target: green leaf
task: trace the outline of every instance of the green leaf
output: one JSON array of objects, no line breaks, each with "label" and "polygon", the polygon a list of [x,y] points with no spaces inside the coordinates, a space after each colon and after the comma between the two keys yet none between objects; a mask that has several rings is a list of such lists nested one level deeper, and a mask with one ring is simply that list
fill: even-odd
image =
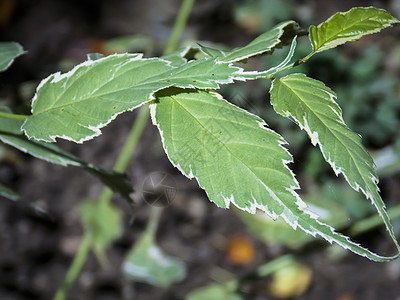
[{"label": "green leaf", "polygon": [[166,288],[174,283],[182,280],[185,276],[186,272],[185,265],[181,261],[174,257],[166,256],[154,242],[153,236],[151,231],[146,231],[135,244],[125,260],[122,267],[125,275],[128,278],[135,281],[142,282]]},{"label": "green leaf", "polygon": [[113,242],[121,236],[123,228],[122,224],[121,211],[116,207],[110,203],[95,201],[91,200],[87,200],[80,205],[79,210],[83,225],[84,225],[86,234],[88,234],[94,251],[102,264],[105,265],[106,263],[105,251]]},{"label": "green leaf", "polygon": [[260,78],[270,78],[275,74],[281,72],[284,68],[288,66],[294,54],[297,44],[296,40],[297,36],[295,36],[292,41],[292,43],[288,53],[286,57],[280,64],[265,71],[257,72],[259,71],[253,71],[241,72],[241,78],[245,79],[246,80],[252,80]]},{"label": "green leaf", "polygon": [[228,51],[227,51],[219,49],[206,46],[202,45],[199,42],[198,44],[199,48],[202,53],[209,57],[217,57],[220,59],[221,59],[230,52]]},{"label": "green leaf", "polygon": [[383,29],[399,22],[399,21],[384,10],[371,7],[357,7],[345,12],[341,12],[337,13],[324,22],[317,26],[310,26],[309,31],[309,35],[313,50],[313,53],[321,52],[343,44],[350,41],[355,41],[366,35],[378,32]]},{"label": "green leaf", "polygon": [[68,153],[63,151],[55,145],[47,143],[33,141],[29,140],[25,137],[20,129],[24,121],[0,117],[0,140],[5,143],[16,148],[25,153],[27,153],[35,157],[46,161],[52,163],[64,166],[72,165],[77,166],[81,166],[82,162],[76,157]]},{"label": "green leaf", "polygon": [[392,259],[379,256],[352,242],[347,237],[335,232],[333,228],[317,220],[315,215],[309,212],[306,205],[295,192],[299,185],[287,165],[293,158],[283,146],[285,142],[282,137],[268,128],[263,120],[227,102],[214,92],[190,90],[168,89],[157,94],[157,103],[151,105],[151,112],[153,123],[158,126],[165,150],[171,162],[188,178],[195,178],[208,195],[209,199],[221,207],[226,208],[232,203],[239,208],[254,214],[257,208],[263,211],[273,218],[281,217],[294,228],[299,227],[313,236],[317,234],[331,242],[335,242],[345,248],[374,260],[381,261]]},{"label": "green leaf", "polygon": [[385,210],[385,205],[379,194],[378,181],[372,158],[361,143],[361,137],[349,129],[342,118],[342,112],[336,101],[336,94],[321,82],[307,77],[303,74],[292,74],[273,81],[271,89],[271,102],[276,112],[284,116],[294,119],[298,126],[307,132],[313,145],[318,145],[325,159],[331,166],[338,176],[341,172],[352,188],[363,193],[373,204],[382,218],[388,231],[394,242],[398,246],[390,220]]},{"label": "green leaf", "polygon": [[274,220],[265,216],[265,214],[261,213],[257,213],[253,215],[244,212],[239,213],[239,215],[249,231],[256,237],[267,244],[284,245],[292,249],[295,249],[301,247],[308,242],[314,238],[302,231],[295,231],[282,219]]},{"label": "green leaf", "polygon": [[20,199],[20,196],[15,192],[6,186],[0,183],[0,196],[2,196],[10,200],[17,201]]},{"label": "green leaf", "polygon": [[234,280],[225,283],[219,284],[212,284],[202,288],[197,289],[189,293],[185,298],[187,300],[222,299],[231,300],[242,300],[245,298],[236,292],[238,288],[238,282]]},{"label": "green leaf", "polygon": [[169,61],[171,66],[175,67],[179,67],[183,65],[188,61],[185,57],[188,53],[188,52],[192,50],[192,48],[190,47],[187,47],[180,49],[169,54],[163,56],[160,58]]},{"label": "green leaf", "polygon": [[233,82],[234,76],[240,78],[240,68],[232,66],[228,63],[215,63],[215,59],[203,59],[185,64],[179,68],[174,68],[169,61],[156,58],[143,59],[141,54],[117,54],[95,60],[90,60],[78,65],[69,72],[62,75],[59,73],[53,74],[41,82],[32,101],[32,115],[28,117],[22,127],[28,137],[48,142],[54,142],[56,137],[62,138],[80,143],[101,134],[100,129],[105,126],[120,114],[128,110],[132,110],[153,99],[156,91],[172,86],[207,89],[212,88],[218,88],[220,84]]},{"label": "green leaf", "polygon": [[229,51],[224,51],[207,47],[200,46],[200,50],[210,57],[218,57],[218,61],[231,62],[237,62],[262,54],[272,53],[277,48],[279,48],[291,41],[294,37],[298,29],[298,24],[293,21],[287,21],[276,26],[272,29],[264,33],[244,47],[239,47]]},{"label": "green leaf", "polygon": [[376,164],[377,172],[380,176],[391,176],[396,174],[400,172],[400,150],[396,149],[396,145],[389,145],[373,153],[373,157]]},{"label": "green leaf", "polygon": [[15,59],[19,56],[23,55],[25,52],[20,44],[19,44],[15,42],[0,42],[0,72],[5,70],[8,69]]},{"label": "green leaf", "polygon": [[20,129],[24,121],[0,117],[0,140],[5,143],[35,157],[46,161],[52,163],[64,166],[68,166],[69,165],[81,167],[99,179],[114,191],[119,193],[127,200],[132,201],[130,195],[133,191],[132,185],[125,174],[119,173],[101,168],[85,162],[75,156],[60,149],[60,148],[53,144],[32,140],[28,140]]}]

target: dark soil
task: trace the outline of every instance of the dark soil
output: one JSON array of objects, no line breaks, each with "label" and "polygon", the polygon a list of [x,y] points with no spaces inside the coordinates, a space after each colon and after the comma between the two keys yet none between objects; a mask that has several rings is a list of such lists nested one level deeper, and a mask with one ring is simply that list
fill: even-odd
[{"label": "dark soil", "polygon": [[[240,219],[234,212],[220,209],[210,202],[194,181],[189,181],[172,166],[163,152],[158,131],[149,122],[127,172],[135,188],[140,187],[147,175],[153,171],[167,172],[175,181],[179,191],[172,204],[164,209],[156,240],[166,253],[180,258],[188,265],[187,277],[166,291],[143,283],[133,283],[123,278],[119,267],[127,252],[145,228],[150,208],[138,193],[134,194],[135,204],[132,212],[126,202],[116,194],[114,201],[124,212],[124,233],[107,252],[109,267],[103,270],[94,256],[90,256],[77,282],[70,292],[69,299],[75,300],[88,299],[181,299],[190,291],[213,282],[211,274],[217,266],[241,277],[263,263],[288,251],[284,248],[264,244],[249,234]],[[63,280],[81,239],[82,231],[76,206],[84,199],[98,197],[102,188],[101,183],[84,171],[74,167],[65,168],[46,163],[4,147],[4,155],[0,157],[0,181],[16,189],[23,200],[43,209],[47,214],[41,213],[26,204],[0,199],[0,300],[15,300],[51,299]],[[77,1],[15,0],[1,2],[14,4],[8,20],[3,21],[0,39],[20,42],[29,53],[16,61],[12,68],[0,76],[0,96],[19,113],[27,113],[30,101],[21,94],[21,84],[27,81],[37,82],[52,72],[58,71],[60,61],[67,59],[83,61],[87,52],[95,52],[104,39],[126,34],[143,34],[152,36],[162,45],[167,39],[180,1],[95,1],[85,0]],[[399,266],[394,263],[381,264],[350,254],[334,262],[320,247],[301,258],[313,271],[313,283],[306,293],[296,299],[334,300],[357,299],[368,300],[383,299],[394,300],[400,298]],[[194,37],[200,40],[211,40],[236,46],[250,40],[253,36],[234,25],[232,9],[240,1],[230,0],[198,1],[184,38]],[[60,141],[60,146],[85,160],[110,169],[136,116],[136,111],[121,116],[103,131],[101,136],[82,145]],[[230,237],[238,234],[248,236],[256,248],[256,255],[253,262],[243,267],[234,266],[226,257],[225,248]],[[297,1],[321,12],[321,20],[339,10],[344,10],[357,5],[388,6],[390,1],[337,1],[325,5],[317,1]],[[389,255],[393,249],[383,233],[377,230],[361,237],[362,244]],[[245,294],[245,299],[271,299],[265,290],[270,277],[250,282]],[[399,190],[399,180],[391,179],[391,187]],[[131,221],[132,213],[136,217]]]}]

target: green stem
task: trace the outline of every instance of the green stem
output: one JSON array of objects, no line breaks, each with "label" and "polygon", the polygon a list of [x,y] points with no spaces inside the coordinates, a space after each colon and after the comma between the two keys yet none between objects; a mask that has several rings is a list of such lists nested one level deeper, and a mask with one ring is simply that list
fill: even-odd
[{"label": "green stem", "polygon": [[[124,172],[128,165],[132,155],[143,132],[148,120],[149,116],[149,109],[147,104],[140,109],[138,114],[132,127],[127,138],[119,155],[113,168],[114,171],[120,172]],[[100,203],[107,203],[111,201],[113,195],[113,191],[109,188],[105,187],[99,197]]]},{"label": "green stem", "polygon": [[70,289],[74,283],[82,268],[85,263],[87,258],[90,251],[91,241],[89,235],[84,235],[83,239],[76,254],[72,263],[67,273],[64,281],[62,285],[58,290],[53,300],[64,300],[67,296]]},{"label": "green stem", "polygon": [[298,61],[296,61],[296,62],[289,65],[273,73],[272,74],[265,77],[266,79],[273,80],[276,74],[283,72],[292,68],[299,65],[298,63],[297,65]]},{"label": "green stem", "polygon": [[181,6],[174,24],[174,26],[169,40],[164,51],[164,55],[168,54],[176,50],[179,44],[179,41],[185,28],[191,11],[195,0],[183,0]]},{"label": "green stem", "polygon": [[272,274],[282,268],[292,265],[296,260],[297,254],[285,254],[273,259],[266,263],[259,266],[254,270],[247,274],[241,277],[227,281],[225,284],[231,284],[235,286],[235,290],[238,290],[245,282],[254,280],[257,278],[261,278]]},{"label": "green stem", "polygon": [[5,118],[16,120],[26,120],[28,117],[28,115],[20,115],[11,113],[1,112],[0,110],[0,117]]},{"label": "green stem", "polygon": [[149,109],[147,104],[146,106],[142,107],[139,112],[136,118],[131,130],[125,143],[118,157],[113,170],[117,172],[124,172],[128,165],[134,150],[135,149],[140,138],[146,126],[149,114]]},{"label": "green stem", "polygon": [[[118,157],[113,169],[116,171],[123,172],[127,167],[138,142],[143,132],[149,118],[149,111],[148,104],[140,109],[139,113],[131,129],[127,139]],[[91,247],[91,243],[89,235],[85,233],[79,249],[74,258],[73,262],[68,271],[65,279],[62,285],[56,294],[53,300],[65,300],[69,290],[75,282],[83,267]],[[193,5],[195,0],[183,0],[169,41],[165,49],[164,54],[172,52],[177,48],[180,38],[185,27]],[[153,231],[154,235],[161,213],[162,209],[158,208],[152,207],[148,228],[146,230]],[[99,203],[110,203],[113,193],[109,188],[105,187],[99,197]]]},{"label": "green stem", "polygon": [[301,60],[301,63],[304,63],[308,61],[316,52],[312,52],[310,53],[305,57],[304,58],[299,60],[299,65]]},{"label": "green stem", "polygon": [[155,235],[163,208],[159,207],[152,206],[151,208],[150,215],[147,226],[145,231],[145,235],[149,235],[150,236],[154,239]]},{"label": "green stem", "polygon": [[[358,235],[369,231],[383,224],[383,221],[379,215],[375,215],[368,218],[361,220],[357,222],[352,226],[350,227],[349,231],[351,235]],[[389,217],[393,220],[400,217],[400,206],[396,206],[387,210]]]},{"label": "green stem", "polygon": [[256,272],[258,277],[264,277],[269,275],[277,271],[278,270],[294,263],[295,255],[289,254],[286,255],[283,255],[277,258],[270,261],[269,262],[258,267]]},{"label": "green stem", "polygon": [[280,69],[274,73],[265,77],[267,79],[272,80],[276,74],[283,72],[292,68],[300,65],[308,61],[315,53],[316,52],[312,52],[305,57],[296,61],[293,63],[281,69]]}]

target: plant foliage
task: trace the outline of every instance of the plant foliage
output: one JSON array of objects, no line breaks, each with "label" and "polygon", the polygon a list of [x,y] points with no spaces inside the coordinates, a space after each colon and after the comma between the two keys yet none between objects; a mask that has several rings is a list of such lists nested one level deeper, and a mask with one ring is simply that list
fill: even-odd
[{"label": "plant foliage", "polygon": [[[304,62],[314,54],[379,31],[399,21],[383,10],[370,7],[356,8],[344,13],[339,13],[316,27],[311,25],[309,32],[312,52],[303,59],[291,62],[296,46],[296,35],[300,35],[297,24],[293,21],[283,22],[245,46],[226,51],[199,46],[206,57],[196,60],[186,56],[191,49],[184,49],[160,58],[145,58],[140,54],[116,54],[104,57],[92,57],[64,74],[52,74],[41,82],[32,101],[32,114],[26,118],[21,128],[30,140],[54,142],[57,137],[81,143],[101,134],[100,130],[120,114],[150,102],[152,121],[159,129],[165,151],[173,165],[189,178],[195,178],[211,200],[221,207],[228,208],[231,203],[243,210],[254,214],[257,208],[273,218],[281,217],[295,229],[299,228],[314,236],[318,235],[358,254],[377,261],[391,260],[399,256],[383,257],[364,248],[320,221],[317,216],[309,211],[296,192],[299,185],[288,165],[294,159],[285,147],[286,142],[279,134],[271,130],[262,119],[226,101],[215,90],[224,84],[260,78],[272,79],[271,101],[277,113],[291,118],[308,133],[313,145],[318,145],[324,158],[332,167],[336,175],[342,173],[352,188],[361,191],[375,206],[397,248],[399,247],[377,185],[378,181],[372,159],[361,143],[361,138],[344,124],[341,110],[336,101],[336,94],[321,82],[301,74],[291,74],[282,78],[275,77],[279,72],[290,69]],[[288,56],[280,65],[265,71],[245,71],[234,64],[260,54],[271,54],[275,49],[291,44]]]},{"label": "plant foliage", "polygon": [[378,9],[373,7],[364,7],[360,8],[354,8],[346,12],[338,12],[326,21],[316,26],[310,26],[310,39],[313,48],[313,52],[321,52],[335,47],[350,41],[355,41],[359,39],[364,35],[378,32],[382,29],[387,27],[394,23],[398,23],[398,20],[382,9]]},{"label": "plant foliage", "polygon": [[21,45],[17,43],[13,42],[0,42],[0,72],[5,70],[8,69],[15,59],[19,56],[25,53]]}]

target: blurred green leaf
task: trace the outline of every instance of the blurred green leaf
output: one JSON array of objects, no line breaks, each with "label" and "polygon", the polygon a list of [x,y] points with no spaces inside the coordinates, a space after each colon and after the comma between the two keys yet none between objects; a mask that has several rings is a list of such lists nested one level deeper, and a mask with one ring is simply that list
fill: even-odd
[{"label": "blurred green leaf", "polygon": [[248,0],[240,2],[235,10],[235,19],[238,24],[251,32],[255,32],[266,31],[272,27],[277,23],[291,18],[291,12],[294,7],[293,1],[289,0],[284,1],[278,0]]},{"label": "blurred green leaf", "polygon": [[[347,206],[353,205],[355,210],[359,209],[360,212],[363,212],[363,216],[371,210],[370,204],[364,202],[358,194],[345,185],[329,182],[321,188],[312,191],[308,194],[302,196],[303,200],[309,205],[309,210],[318,215],[322,221],[334,227],[339,229],[349,225],[351,213],[347,211],[347,207],[340,203],[338,199],[343,199]],[[264,242],[269,243],[281,244],[291,248],[296,248],[301,247],[308,242],[313,240],[313,237],[299,230],[295,231],[282,220],[278,219],[274,220],[265,216],[265,214],[259,214],[252,215],[244,213],[239,213],[239,215],[247,227],[250,232]],[[367,211],[364,210],[367,205]]]},{"label": "blurred green leaf", "polygon": [[298,230],[294,231],[286,222],[281,219],[274,220],[265,215],[261,213],[257,213],[254,215],[242,212],[238,212],[242,220],[246,225],[248,230],[255,236],[261,240],[266,243],[281,244],[291,248],[297,248],[302,246],[309,241],[314,238],[302,231]]},{"label": "blurred green leaf", "polygon": [[294,263],[283,267],[275,272],[273,275],[273,279],[269,286],[269,290],[271,294],[275,297],[280,298],[291,298],[296,297],[301,295],[308,289],[311,284],[312,280],[312,270],[307,266],[294,262]]},{"label": "blurred green leaf", "polygon": [[187,300],[206,300],[204,299],[211,300],[243,300],[245,298],[235,292],[237,289],[237,281],[234,280],[223,284],[211,284],[205,287],[197,289],[189,293],[185,298]]},{"label": "blurred green leaf", "polygon": [[13,62],[15,58],[25,53],[21,45],[15,42],[0,42],[0,72],[5,70],[8,69]]},{"label": "blurred green leaf", "polygon": [[128,36],[122,36],[115,38],[111,39],[104,44],[104,50],[109,53],[116,53],[137,52],[143,52],[148,55],[153,52],[156,47],[156,44],[154,39],[148,36],[140,35],[130,35]]},{"label": "blurred green leaf", "polygon": [[[344,182],[338,182],[335,180],[330,179],[324,181],[324,184],[319,188],[310,192],[306,198],[308,202],[323,206],[323,208],[330,210],[332,207],[335,212],[330,216],[332,217],[329,222],[343,222],[343,225],[337,225],[340,226],[348,226],[350,221],[348,218],[354,220],[358,220],[374,212],[374,208],[364,198],[361,194],[356,192]],[[337,212],[340,219],[347,219],[345,220],[338,220],[334,217]],[[339,215],[339,210],[343,212]]]},{"label": "blurred green leaf", "polygon": [[0,196],[2,196],[10,200],[17,201],[20,199],[20,196],[15,192],[6,186],[0,183]]},{"label": "blurred green leaf", "polygon": [[[64,166],[71,165],[81,167],[102,181],[106,185],[129,201],[132,201],[130,195],[133,191],[132,185],[125,174],[119,173],[101,168],[85,162],[73,155],[61,149],[54,144],[32,140],[30,140],[22,133],[21,128],[23,121],[4,117],[0,117],[0,140],[5,143],[35,157],[46,161],[52,163]],[[3,107],[2,111],[6,111]]]},{"label": "blurred green leaf", "polygon": [[396,148],[392,146],[388,146],[384,148],[377,151],[373,154],[374,160],[376,164],[377,168],[377,171],[380,176],[389,176],[400,172],[400,151],[396,151]]},{"label": "blurred green leaf", "polygon": [[130,279],[136,281],[143,282],[157,286],[167,288],[172,284],[181,280],[185,277],[186,270],[183,262],[174,257],[166,256],[155,243],[152,231],[146,231],[135,244],[125,260],[122,267],[125,276]]},{"label": "blurred green leaf", "polygon": [[116,207],[110,203],[90,200],[87,200],[80,205],[79,210],[82,222],[85,228],[85,232],[89,235],[93,249],[97,256],[100,262],[104,265],[106,264],[106,260],[105,251],[115,240],[119,238],[122,233],[123,228],[122,223],[121,211]]}]

